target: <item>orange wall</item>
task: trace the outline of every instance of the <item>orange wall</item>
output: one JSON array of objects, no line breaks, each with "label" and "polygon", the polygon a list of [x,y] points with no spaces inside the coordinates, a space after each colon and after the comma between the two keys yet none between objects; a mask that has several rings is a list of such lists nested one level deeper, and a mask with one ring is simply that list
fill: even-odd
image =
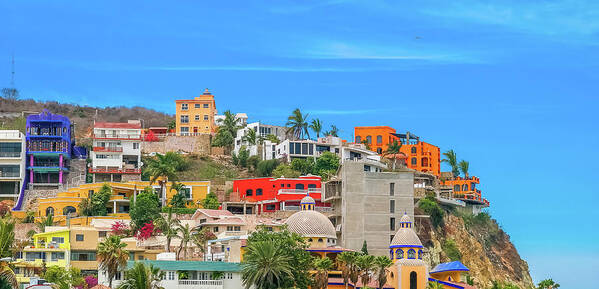
[{"label": "orange wall", "polygon": [[[187,127],[190,134],[195,133],[211,133],[215,131],[214,117],[217,111],[216,110],[214,96],[206,90],[202,95],[190,100],[176,100],[176,133],[181,133],[181,127]],[[188,118],[188,123],[181,123],[181,116],[186,115]],[[204,116],[208,116],[208,120],[204,120]],[[207,109],[203,106],[207,104]],[[186,105],[186,109],[184,109],[184,104]],[[196,121],[196,116],[198,117]]]}]

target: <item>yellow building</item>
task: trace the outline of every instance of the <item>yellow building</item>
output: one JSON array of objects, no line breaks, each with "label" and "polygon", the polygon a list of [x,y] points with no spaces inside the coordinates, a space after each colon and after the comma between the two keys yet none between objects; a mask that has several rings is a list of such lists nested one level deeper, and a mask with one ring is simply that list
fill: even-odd
[{"label": "yellow building", "polygon": [[[124,183],[98,183],[84,184],[78,187],[72,188],[65,192],[58,193],[55,197],[43,198],[38,198],[38,206],[36,214],[37,218],[53,215],[54,221],[61,225],[67,225],[67,215],[71,216],[68,221],[71,226],[75,225],[88,226],[92,219],[128,219],[129,215],[130,201],[135,199],[138,194],[142,192],[144,188],[150,186],[149,182],[145,181],[132,181]],[[82,217],[78,216],[79,204],[85,199],[95,192],[99,192],[104,184],[109,185],[112,189],[112,195],[107,205],[108,216],[94,217]],[[184,193],[187,198],[187,207],[192,208],[197,208],[201,207],[200,203],[210,191],[210,181],[182,181],[184,188]],[[166,197],[168,203],[177,192],[171,189],[171,183],[167,183],[166,188],[167,192]],[[155,184],[151,186],[160,198],[160,186]]]},{"label": "yellow building", "polygon": [[443,263],[436,266],[430,273],[429,282],[436,282],[440,284],[447,289],[470,289],[475,287],[466,283],[462,282],[462,275],[469,271],[469,269],[459,261],[452,261],[454,262]]},{"label": "yellow building", "polygon": [[423,246],[417,235],[413,229],[411,219],[406,213],[400,220],[400,228],[396,233],[390,245],[390,255],[395,265],[391,267],[390,281],[388,282],[392,284],[398,289],[423,289],[427,288],[427,264],[422,260],[423,256]]},{"label": "yellow building", "polygon": [[193,99],[185,100],[176,100],[176,133],[181,135],[200,134],[207,134],[215,132],[215,122],[214,118],[217,112],[215,105],[214,97],[207,88],[203,93],[203,94]]}]

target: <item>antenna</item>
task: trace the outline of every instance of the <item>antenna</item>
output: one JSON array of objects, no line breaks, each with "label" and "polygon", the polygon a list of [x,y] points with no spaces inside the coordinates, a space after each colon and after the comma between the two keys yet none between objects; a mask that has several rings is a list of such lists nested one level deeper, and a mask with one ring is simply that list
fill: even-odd
[{"label": "antenna", "polygon": [[15,89],[14,80],[15,72],[15,68],[14,53],[12,54],[11,65],[11,79],[10,84],[11,88]]},{"label": "antenna", "polygon": [[11,72],[10,87],[6,88],[2,88],[0,96],[4,98],[14,100],[18,99],[19,95],[19,93],[14,84],[15,68],[14,53],[11,58]]}]

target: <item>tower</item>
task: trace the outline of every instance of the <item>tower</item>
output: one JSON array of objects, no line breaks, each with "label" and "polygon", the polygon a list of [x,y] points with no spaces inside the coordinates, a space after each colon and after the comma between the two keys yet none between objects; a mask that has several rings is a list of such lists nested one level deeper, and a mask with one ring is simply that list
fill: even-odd
[{"label": "tower", "polygon": [[413,223],[408,215],[404,214],[400,221],[400,227],[394,237],[390,246],[390,257],[395,264],[392,268],[391,283],[395,285],[397,289],[425,289],[427,285],[427,267],[425,263],[422,259],[423,255],[423,246],[417,235],[413,229]]}]

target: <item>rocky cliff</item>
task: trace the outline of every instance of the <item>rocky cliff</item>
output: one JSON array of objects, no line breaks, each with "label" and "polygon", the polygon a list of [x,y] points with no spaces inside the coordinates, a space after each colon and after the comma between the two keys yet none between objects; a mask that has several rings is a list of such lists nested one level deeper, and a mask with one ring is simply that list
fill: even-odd
[{"label": "rocky cliff", "polygon": [[528,264],[522,259],[506,233],[486,214],[481,214],[477,216],[446,212],[442,223],[434,227],[429,217],[416,218],[417,233],[429,253],[425,255],[431,269],[439,263],[459,260],[471,269],[470,274],[477,288],[490,288],[494,280],[501,283],[511,283],[523,289],[533,287],[533,282],[529,272]]}]

